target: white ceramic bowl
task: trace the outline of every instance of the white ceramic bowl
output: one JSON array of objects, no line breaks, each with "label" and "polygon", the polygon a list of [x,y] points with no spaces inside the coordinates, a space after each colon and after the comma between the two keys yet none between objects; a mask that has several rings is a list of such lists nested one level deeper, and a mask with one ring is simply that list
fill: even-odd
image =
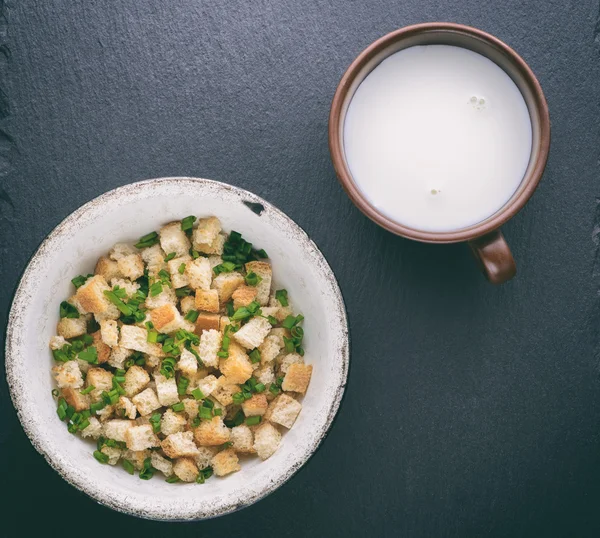
[{"label": "white ceramic bowl", "polygon": [[[218,516],[252,504],[284,483],[306,462],[327,434],[342,399],[348,371],[349,351],[347,320],[342,297],[333,273],[320,251],[301,228],[275,207],[247,191],[214,181],[190,178],[162,178],[132,184],[109,192],[89,202],[65,219],[40,246],[27,267],[17,290],[9,317],[6,344],[6,371],[12,399],[24,429],[34,446],[66,480],[99,502],[117,510],[146,518],[162,520],[193,520]],[[204,485],[167,484],[159,475],[147,482],[131,476],[119,466],[100,465],[93,457],[91,444],[67,432],[65,424],[59,421],[51,392],[53,385],[50,369],[54,363],[47,345],[58,323],[59,303],[73,292],[70,279],[77,275],[92,272],[97,258],[117,241],[132,241],[170,221],[180,219],[188,215],[219,216],[225,230],[237,230],[258,247],[266,250],[273,265],[276,286],[287,288],[296,310],[304,315],[306,361],[314,365],[311,384],[303,401],[303,409],[293,428],[285,434],[280,449],[264,463],[255,458],[244,463],[241,471],[221,479],[213,478]]]}]

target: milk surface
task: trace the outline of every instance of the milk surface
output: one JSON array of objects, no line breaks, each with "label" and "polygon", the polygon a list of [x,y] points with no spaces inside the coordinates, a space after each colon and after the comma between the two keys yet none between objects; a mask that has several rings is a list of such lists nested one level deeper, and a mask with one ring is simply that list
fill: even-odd
[{"label": "milk surface", "polygon": [[496,212],[508,201],[523,179],[531,153],[532,129],[526,104],[516,85],[504,71],[489,59],[467,49],[446,45],[428,45],[411,47],[393,54],[376,67],[359,86],[348,108],[344,129],[344,147],[348,165],[357,186],[373,206],[392,220],[418,230],[436,232],[457,230],[480,222]]}]

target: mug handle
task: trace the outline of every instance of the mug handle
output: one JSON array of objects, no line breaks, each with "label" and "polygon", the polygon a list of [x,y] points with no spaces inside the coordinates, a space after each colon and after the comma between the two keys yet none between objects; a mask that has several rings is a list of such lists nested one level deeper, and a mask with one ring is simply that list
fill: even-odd
[{"label": "mug handle", "polygon": [[481,269],[488,281],[494,284],[501,284],[513,278],[516,274],[516,265],[509,247],[500,230],[498,229],[483,236],[473,239],[468,242],[469,246]]}]

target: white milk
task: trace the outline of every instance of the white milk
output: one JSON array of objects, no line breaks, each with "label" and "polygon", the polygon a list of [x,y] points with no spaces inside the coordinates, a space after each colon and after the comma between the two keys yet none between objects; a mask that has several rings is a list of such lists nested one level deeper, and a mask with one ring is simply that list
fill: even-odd
[{"label": "white milk", "polygon": [[517,189],[527,168],[532,146],[532,129],[526,104],[516,85],[503,70],[487,58],[464,48],[445,45],[413,46],[393,54],[376,67],[359,86],[350,104],[345,121],[344,144],[347,162],[355,182],[371,204],[392,220],[415,229],[434,232],[457,230],[480,222],[500,209]]}]

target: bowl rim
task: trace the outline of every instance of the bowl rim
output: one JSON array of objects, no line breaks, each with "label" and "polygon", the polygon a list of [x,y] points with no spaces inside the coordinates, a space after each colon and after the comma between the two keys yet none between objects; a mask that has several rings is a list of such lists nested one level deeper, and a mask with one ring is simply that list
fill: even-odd
[{"label": "bowl rim", "polygon": [[[316,452],[331,429],[340,407],[348,380],[350,348],[350,337],[346,309],[341,290],[332,269],[321,251],[304,230],[281,210],[252,192],[223,182],[204,178],[181,176],[170,176],[137,181],[109,190],[87,202],[65,217],[43,240],[30,258],[22,273],[14,292],[5,333],[5,371],[11,399],[22,427],[33,446],[62,478],[100,504],[119,512],[150,520],[165,521],[198,521],[222,516],[252,505],[273,492],[294,476]],[[55,461],[54,456],[44,437],[39,436],[27,419],[24,410],[24,394],[19,390],[18,361],[20,346],[16,330],[20,320],[25,314],[31,284],[28,280],[35,267],[45,256],[45,251],[52,246],[73,223],[77,222],[97,206],[105,205],[122,196],[139,197],[157,185],[180,183],[193,183],[235,193],[248,202],[259,204],[288,225],[298,240],[304,244],[307,256],[312,256],[311,263],[317,263],[333,294],[334,302],[331,306],[336,315],[332,317],[340,322],[339,330],[340,342],[335,344],[339,350],[338,365],[340,381],[331,400],[331,405],[325,420],[313,443],[286,468],[270,481],[260,492],[245,499],[234,498],[215,508],[207,509],[200,507],[193,512],[171,516],[157,505],[141,510],[116,501],[102,489],[80,479],[59,461]]]}]

